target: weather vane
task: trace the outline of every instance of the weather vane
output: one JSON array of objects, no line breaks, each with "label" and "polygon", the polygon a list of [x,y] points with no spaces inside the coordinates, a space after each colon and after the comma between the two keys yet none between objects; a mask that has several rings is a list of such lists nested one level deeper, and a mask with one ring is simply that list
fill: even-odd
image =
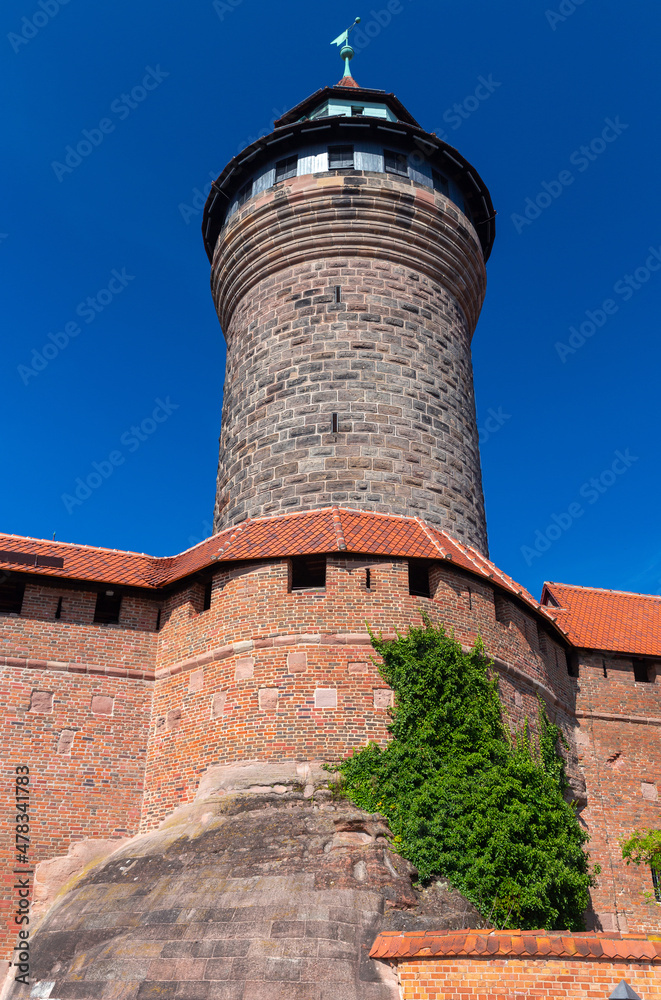
[{"label": "weather vane", "polygon": [[354,55],[354,50],[349,44],[349,35],[355,26],[360,23],[360,17],[356,17],[352,25],[348,28],[329,44],[341,46],[340,55],[345,61],[344,77],[351,77],[350,62]]}]

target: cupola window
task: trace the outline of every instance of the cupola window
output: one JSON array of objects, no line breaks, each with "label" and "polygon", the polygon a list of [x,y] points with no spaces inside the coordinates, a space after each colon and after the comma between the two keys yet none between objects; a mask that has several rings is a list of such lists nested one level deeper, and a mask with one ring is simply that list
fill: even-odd
[{"label": "cupola window", "polygon": [[354,149],[353,145],[337,145],[328,147],[329,169],[353,169],[354,165]]},{"label": "cupola window", "polygon": [[384,159],[385,171],[408,177],[408,167],[407,158],[405,155],[392,150],[384,149]]},{"label": "cupola window", "polygon": [[239,190],[237,194],[237,205],[240,207],[251,197],[252,193],[252,180],[243,185]]},{"label": "cupola window", "polygon": [[433,187],[446,196],[449,196],[449,181],[443,174],[432,168],[432,175]]},{"label": "cupola window", "polygon": [[298,160],[297,156],[292,156],[276,162],[275,175],[276,182],[278,182],[293,177],[297,176],[297,168]]}]

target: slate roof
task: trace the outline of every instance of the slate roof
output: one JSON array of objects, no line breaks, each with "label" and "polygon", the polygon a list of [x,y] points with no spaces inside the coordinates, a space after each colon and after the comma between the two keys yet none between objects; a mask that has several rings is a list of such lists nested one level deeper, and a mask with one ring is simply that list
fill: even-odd
[{"label": "slate roof", "polygon": [[384,932],[378,935],[370,952],[371,958],[388,959],[447,957],[522,958],[559,958],[585,960],[639,961],[648,963],[661,963],[661,940],[640,934],[551,932],[543,930],[484,930]]},{"label": "slate roof", "polygon": [[[578,647],[603,650],[645,656],[661,656],[661,596],[650,595],[546,582],[542,594],[542,603],[548,602],[548,606],[566,631],[572,644]],[[552,606],[555,601],[559,607]]]}]

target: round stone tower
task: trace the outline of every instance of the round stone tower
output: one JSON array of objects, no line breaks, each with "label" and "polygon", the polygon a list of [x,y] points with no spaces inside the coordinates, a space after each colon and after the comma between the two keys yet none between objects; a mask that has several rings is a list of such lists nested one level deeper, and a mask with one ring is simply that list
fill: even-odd
[{"label": "round stone tower", "polygon": [[213,186],[205,211],[203,233],[212,268],[212,292],[228,347],[214,527],[215,532],[249,518],[334,505],[420,517],[487,554],[487,539],[475,412],[470,344],[485,293],[485,266],[495,234],[490,194],[476,172],[456,150],[421,128],[393,94],[359,87],[351,77],[317,92],[276,121],[274,131],[250,145],[229,163]]}]

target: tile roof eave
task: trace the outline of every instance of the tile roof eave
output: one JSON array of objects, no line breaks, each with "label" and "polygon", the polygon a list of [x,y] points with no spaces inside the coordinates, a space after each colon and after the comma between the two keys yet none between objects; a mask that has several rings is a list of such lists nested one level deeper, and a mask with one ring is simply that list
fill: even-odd
[{"label": "tile roof eave", "polygon": [[538,959],[545,961],[570,958],[579,961],[590,961],[608,959],[612,961],[638,961],[646,963],[661,963],[661,943],[656,935],[622,934],[618,932],[592,932],[499,930],[487,929],[480,931],[467,929],[455,931],[446,930],[419,932],[381,932],[375,940],[370,953],[371,958],[408,960],[415,959],[427,960],[442,957],[470,958],[475,957],[528,961]]},{"label": "tile roof eave", "polygon": [[29,554],[64,557],[64,569],[0,563],[8,569],[37,577],[84,582],[92,585],[107,584],[139,588],[153,592],[171,586],[217,564],[288,557],[300,554],[334,553],[442,560],[503,590],[546,618],[547,622],[566,640],[565,630],[552,613],[471,546],[466,546],[449,534],[417,517],[368,511],[340,506],[292,512],[274,517],[248,518],[174,556],[152,557],[145,554],[10,535],[0,535],[0,549]]},{"label": "tile roof eave", "polygon": [[566,631],[573,646],[593,652],[614,653],[626,656],[658,658],[661,654],[661,596],[550,582],[545,582],[543,595],[549,595],[561,606],[553,609]]}]

